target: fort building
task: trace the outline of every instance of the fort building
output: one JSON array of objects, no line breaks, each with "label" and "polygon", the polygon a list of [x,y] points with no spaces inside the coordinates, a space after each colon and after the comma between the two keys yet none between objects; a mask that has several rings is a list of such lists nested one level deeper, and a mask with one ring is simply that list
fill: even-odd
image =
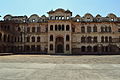
[{"label": "fort building", "polygon": [[99,14],[95,16],[91,15],[93,14],[87,13],[83,16],[78,15],[74,16],[72,16],[72,12],[69,10],[65,10],[60,8],[53,11],[54,10],[47,12],[49,16],[45,16],[45,15],[40,16],[36,14],[32,14],[30,17],[24,16],[16,16],[8,15],[4,16],[4,20],[0,20],[0,53],[10,53],[8,52],[15,53],[28,53],[47,54],[120,54],[120,17],[117,17],[115,14],[111,13],[104,17],[103,17]]}]

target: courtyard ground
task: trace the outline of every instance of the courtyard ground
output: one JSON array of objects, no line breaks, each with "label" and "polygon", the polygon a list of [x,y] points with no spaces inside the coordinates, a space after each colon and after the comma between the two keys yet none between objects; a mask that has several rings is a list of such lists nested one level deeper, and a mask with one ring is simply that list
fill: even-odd
[{"label": "courtyard ground", "polygon": [[120,80],[120,55],[81,55],[75,56],[55,55],[9,55],[5,56],[0,56],[0,80]]},{"label": "courtyard ground", "polygon": [[0,63],[46,63],[61,64],[106,64],[104,63],[109,64],[120,64],[120,55],[78,55],[74,56],[76,55],[71,56],[73,55],[68,56],[62,55],[8,55],[6,56],[0,56]]}]

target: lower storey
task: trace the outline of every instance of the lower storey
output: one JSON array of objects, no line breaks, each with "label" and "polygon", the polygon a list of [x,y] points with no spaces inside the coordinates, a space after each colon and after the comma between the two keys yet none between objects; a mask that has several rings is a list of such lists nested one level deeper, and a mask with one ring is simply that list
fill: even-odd
[{"label": "lower storey", "polygon": [[[29,53],[36,54],[34,53],[41,54],[66,54],[65,50],[62,49],[64,48],[60,48],[56,50],[55,49],[55,53],[50,53],[48,52],[48,48],[41,49],[40,46],[36,46],[38,47],[34,46],[30,47],[28,46],[22,47],[24,46],[0,46],[0,53]],[[70,50],[71,52],[67,54],[74,54],[72,55],[79,54],[120,54],[120,48],[116,46],[92,46],[94,47],[88,46],[81,46],[81,48],[73,48]]]}]

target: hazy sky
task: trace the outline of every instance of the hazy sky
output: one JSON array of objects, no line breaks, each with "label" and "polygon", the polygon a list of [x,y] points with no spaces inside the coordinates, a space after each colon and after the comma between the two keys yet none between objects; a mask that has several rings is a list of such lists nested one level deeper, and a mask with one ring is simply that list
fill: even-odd
[{"label": "hazy sky", "polygon": [[2,17],[0,19],[7,14],[15,15],[16,16],[20,16],[25,15],[30,16],[32,14],[38,14],[40,16],[46,14],[44,15],[48,16],[46,12],[47,12],[53,9],[54,10],[58,8],[68,9],[72,11],[73,12],[73,16],[77,14],[80,14],[78,15],[82,16],[86,13],[90,13],[94,16],[98,14],[103,15],[101,16],[105,16],[109,13],[113,13],[117,15],[118,16],[120,16],[120,0],[1,0],[0,3],[0,14]]}]

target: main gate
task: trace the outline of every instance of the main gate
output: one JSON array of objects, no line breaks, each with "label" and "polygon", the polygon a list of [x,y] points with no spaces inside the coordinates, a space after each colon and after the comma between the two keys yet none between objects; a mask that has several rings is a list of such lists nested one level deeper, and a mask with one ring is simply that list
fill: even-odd
[{"label": "main gate", "polygon": [[62,37],[58,37],[56,38],[55,47],[55,52],[58,53],[64,53],[64,38]]}]

